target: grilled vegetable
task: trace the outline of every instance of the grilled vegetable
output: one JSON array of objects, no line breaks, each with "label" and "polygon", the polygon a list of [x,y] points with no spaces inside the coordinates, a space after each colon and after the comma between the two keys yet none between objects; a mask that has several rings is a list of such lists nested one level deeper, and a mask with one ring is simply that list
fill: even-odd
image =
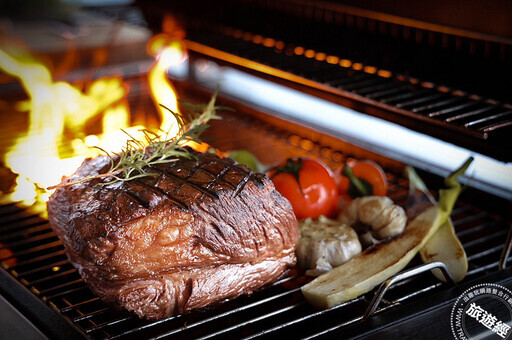
[{"label": "grilled vegetable", "polygon": [[348,206],[344,209],[339,218],[341,222],[353,227],[360,237],[364,247],[368,246],[388,237],[400,234],[403,231],[407,221],[407,217],[403,208],[395,204],[389,197],[381,196],[367,196],[357,198],[350,202]]},{"label": "grilled vegetable", "polygon": [[238,163],[245,165],[252,170],[257,173],[264,172],[265,166],[260,163],[260,162],[254,154],[246,150],[235,150],[228,152],[228,157],[234,160]]},{"label": "grilled vegetable", "polygon": [[320,308],[329,308],[357,297],[369,291],[382,282],[397,273],[404,268],[442,224],[448,219],[457,198],[461,190],[461,185],[456,181],[457,177],[465,171],[471,162],[471,158],[445,180],[447,189],[440,190],[439,206],[429,208],[419,215],[408,225],[403,233],[394,239],[382,242],[367,249],[344,264],[319,277],[302,287],[303,296],[314,306]]},{"label": "grilled vegetable", "polygon": [[345,200],[349,201],[355,198],[359,197],[375,195],[376,196],[385,196],[387,193],[387,189],[388,185],[385,173],[381,167],[373,161],[367,160],[355,160],[347,162],[343,168],[337,171],[335,177],[337,182],[339,193]]},{"label": "grilled vegetable", "polygon": [[337,213],[337,207],[338,193],[332,172],[327,166],[320,162],[312,159],[302,158],[289,158],[285,163],[273,168],[267,172],[267,176],[271,179],[278,191],[289,200],[298,219],[304,219],[309,217],[316,218],[321,215],[332,217]]},{"label": "grilled vegetable", "polygon": [[314,306],[318,308],[329,308],[357,297],[369,291],[374,287],[398,272],[406,266],[436,229],[442,223],[443,215],[439,209],[432,207],[418,217],[409,225],[404,233],[395,240],[379,243],[356,256],[346,263],[317,278],[301,288],[306,299]]},{"label": "grilled vegetable", "polygon": [[[466,254],[463,247],[455,233],[451,220],[447,220],[428,241],[420,251],[421,258],[425,263],[437,261],[440,261],[446,264],[455,282],[458,282],[464,279],[467,273],[468,265]],[[446,282],[445,277],[439,269],[434,269],[433,274],[441,281]]]},{"label": "grilled vegetable", "polygon": [[310,268],[306,271],[306,275],[317,276],[326,272],[346,262],[354,256],[360,253],[362,248],[356,232],[351,227],[336,220],[329,219],[322,215],[317,219],[307,218],[299,224],[300,237],[296,250],[299,265],[304,268]]},{"label": "grilled vegetable", "polygon": [[[468,267],[468,263],[465,251],[460,241],[456,235],[454,229],[451,219],[449,217],[444,224],[437,230],[420,251],[421,259],[426,263],[436,261],[440,261],[446,264],[455,282],[463,280],[467,273]],[[415,207],[426,201],[426,204],[437,205],[435,199],[429,191],[424,183],[412,167],[406,167],[406,173],[409,179],[410,185],[410,190],[408,203],[413,202],[412,204],[408,204],[406,209],[413,212],[407,215],[414,214]],[[440,270],[436,269],[432,273],[440,280],[446,283],[446,279]]]}]

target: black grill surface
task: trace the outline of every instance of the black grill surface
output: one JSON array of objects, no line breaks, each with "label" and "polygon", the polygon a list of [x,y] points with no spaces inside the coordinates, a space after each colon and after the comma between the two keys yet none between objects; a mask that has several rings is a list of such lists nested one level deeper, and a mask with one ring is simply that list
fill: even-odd
[{"label": "black grill surface", "polygon": [[[93,294],[67,259],[65,250],[46,220],[14,204],[0,205],[0,258],[3,269],[0,274],[7,276],[29,291],[32,299],[44,304],[85,337],[96,338],[219,338],[275,338],[280,336],[292,338],[327,336],[356,327],[368,327],[373,319],[362,321],[363,315],[373,297],[373,292],[328,310],[316,310],[307,303],[301,294],[300,287],[311,280],[296,269],[290,271],[285,278],[248,296],[244,296],[204,309],[154,322],[146,321],[106,305]],[[452,217],[457,233],[467,252],[469,263],[469,271],[464,283],[480,280],[498,272],[498,264],[508,230],[508,222],[500,215],[468,203],[462,198],[454,209]],[[434,296],[443,295],[441,302],[446,300],[446,293],[454,289],[451,285],[441,283],[427,272],[391,287],[377,310],[378,315],[410,309],[417,303]],[[277,130],[258,131],[256,124],[251,124],[255,130],[244,134],[247,140],[258,139],[262,148],[268,143],[292,153],[317,152],[313,142],[302,136],[287,133]],[[387,175],[391,186],[389,192],[391,198],[399,204],[404,204],[408,193],[407,180],[389,171]],[[339,161],[344,154],[340,149],[321,153]],[[414,259],[409,267],[421,265],[420,259]]]}]

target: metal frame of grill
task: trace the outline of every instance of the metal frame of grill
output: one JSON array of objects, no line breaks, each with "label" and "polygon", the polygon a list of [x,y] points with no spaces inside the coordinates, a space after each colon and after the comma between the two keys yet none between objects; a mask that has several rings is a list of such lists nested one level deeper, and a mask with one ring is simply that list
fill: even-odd
[{"label": "metal frame of grill", "polygon": [[[287,277],[248,296],[244,296],[201,310],[155,322],[150,322],[111,308],[94,296],[67,259],[65,250],[46,220],[12,204],[0,206],[1,225],[0,252],[3,269],[0,273],[0,291],[16,301],[36,321],[44,315],[43,329],[53,328],[57,338],[67,334],[89,338],[180,338],[184,337],[219,338],[231,337],[244,338],[274,338],[278,336],[297,337],[321,337],[336,334],[370,334],[383,326],[378,323],[381,318],[403,316],[405,309],[410,314],[420,306],[426,309],[444,305],[456,297],[461,288],[441,283],[426,271],[390,286],[375,312],[368,320],[362,321],[375,293],[374,291],[332,309],[321,311],[313,309],[302,297],[300,287],[310,280],[295,269],[290,271]],[[347,149],[344,142],[328,138],[320,142],[320,134],[286,124],[289,129],[279,128],[276,120],[274,126],[251,115],[241,116],[226,111],[222,125],[212,127],[207,136],[217,139],[216,146],[230,148],[258,140],[258,147],[253,151],[268,154],[272,149],[274,157],[301,155],[317,156],[332,165],[365,151],[357,148]],[[503,242],[507,235],[509,224],[503,216],[468,203],[462,197],[453,212],[452,217],[458,235],[468,254],[469,272],[461,287],[496,276],[505,276],[504,282],[510,285],[510,268],[499,271],[500,254],[505,250]],[[407,195],[407,182],[397,171],[401,165],[389,160],[386,174],[391,184],[390,197],[398,203],[403,203]],[[224,132],[237,125],[237,132],[228,135]],[[415,258],[408,268],[414,268],[421,263]],[[37,306],[35,311],[29,310],[32,305]],[[382,164],[386,165],[386,159],[380,159]]]}]

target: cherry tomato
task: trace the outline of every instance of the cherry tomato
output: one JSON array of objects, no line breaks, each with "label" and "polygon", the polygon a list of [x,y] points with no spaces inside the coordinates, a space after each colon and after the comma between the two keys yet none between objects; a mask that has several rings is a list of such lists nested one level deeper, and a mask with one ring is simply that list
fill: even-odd
[{"label": "cherry tomato", "polygon": [[343,174],[343,167],[336,172],[335,176],[338,187],[339,194],[348,200],[358,197],[369,195],[385,196],[387,193],[388,184],[385,173],[379,165],[372,161],[368,160],[353,160],[348,162],[345,166],[349,166],[353,174],[362,184],[364,188],[361,192],[352,181],[347,176]]},{"label": "cherry tomato", "polygon": [[267,176],[273,181],[274,185],[279,192],[290,201],[297,219],[303,219],[309,217],[315,218],[321,215],[332,217],[336,214],[338,194],[335,180],[334,180],[332,171],[324,164],[316,160],[304,158],[290,158],[283,164],[268,171]]}]

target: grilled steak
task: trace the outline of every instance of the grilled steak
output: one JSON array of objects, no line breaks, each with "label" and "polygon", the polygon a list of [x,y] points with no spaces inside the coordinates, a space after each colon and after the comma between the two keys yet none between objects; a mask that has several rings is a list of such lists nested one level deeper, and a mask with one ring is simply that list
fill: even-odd
[{"label": "grilled steak", "polygon": [[[153,167],[147,171],[156,172],[156,176],[105,185],[98,185],[106,179],[95,179],[57,189],[48,202],[48,209],[50,224],[66,247],[68,256],[92,291],[105,301],[124,308],[144,318],[156,319],[202,307],[223,299],[249,293],[278,278],[296,261],[294,250],[298,237],[297,222],[289,202],[276,191],[271,181],[262,174],[257,174],[229,159],[210,154],[196,153],[197,160],[182,159]],[[110,167],[110,158],[101,156],[84,162],[74,175],[64,180],[66,182],[106,172]]]}]

